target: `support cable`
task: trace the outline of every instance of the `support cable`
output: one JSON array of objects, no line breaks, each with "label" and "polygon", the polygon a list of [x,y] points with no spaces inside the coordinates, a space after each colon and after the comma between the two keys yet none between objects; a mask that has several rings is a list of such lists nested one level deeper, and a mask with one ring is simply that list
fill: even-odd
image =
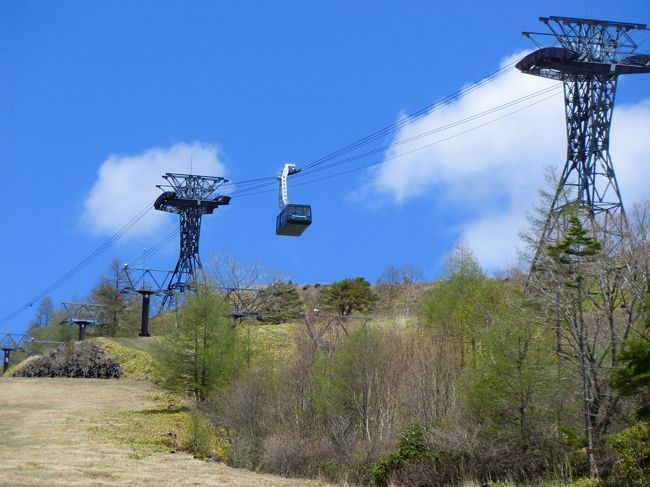
[{"label": "support cable", "polygon": [[[310,184],[347,174],[378,165],[386,161],[396,159],[458,137],[491,124],[527,109],[533,106],[544,102],[560,94],[559,90],[549,96],[513,111],[505,114],[493,119],[460,132],[408,151],[384,158],[380,160],[344,171],[309,180],[294,184],[293,186],[301,186]],[[239,195],[240,198],[268,193],[276,191],[275,189],[268,189]]]},{"label": "support cable", "polygon": [[68,271],[52,284],[35,296],[29,301],[7,315],[0,319],[0,324],[11,320],[46,296],[50,293],[58,288],[86,267],[107,250],[118,240],[143,218],[153,207],[153,202],[149,204],[106,241],[85,258],[78,264]]},{"label": "support cable", "polygon": [[138,265],[143,262],[145,258],[149,258],[153,256],[170,242],[176,239],[176,238],[181,231],[177,228],[176,228],[166,235],[159,241],[151,247],[147,249],[146,254],[141,254],[136,258],[128,262],[128,266],[134,267]]},{"label": "support cable", "polygon": [[466,95],[501,77],[510,71],[514,70],[514,62],[513,62],[491,73],[475,82],[465,86],[459,90],[427,106],[422,108],[411,114],[400,119],[396,122],[385,127],[359,140],[304,166],[303,171],[319,165],[325,162],[387,135],[421,117],[446,106]]},{"label": "support cable", "polygon": [[[303,172],[308,172],[308,170],[330,160],[347,153],[387,135],[392,132],[423,116],[440,109],[468,94],[503,76],[514,69],[515,62],[512,62],[468,85],[420,109],[415,112],[400,119],[396,122],[374,132],[346,146],[307,164],[302,168]],[[237,188],[239,193],[246,190],[255,190],[269,183],[275,184],[276,180],[276,176],[268,176],[244,181],[228,182],[223,185],[224,188],[233,187]]]},{"label": "support cable", "polygon": [[[561,86],[551,86],[523,96],[484,111],[444,125],[406,139],[337,161],[332,162],[326,165],[309,170],[304,170],[297,174],[295,178],[303,178],[322,171],[367,157],[384,151],[390,148],[407,144],[415,141],[476,120],[544,95],[552,94],[540,100],[526,105],[503,116],[497,117],[477,126],[454,135],[420,147],[410,151],[393,156],[347,171],[338,173],[327,177],[296,184],[294,186],[302,185],[355,171],[361,169],[379,164],[383,161],[403,156],[453,138],[497,121],[547,100],[559,94],[561,90]],[[263,183],[240,190],[236,190],[231,194],[239,197],[271,192],[275,189],[269,189],[274,183]]]},{"label": "support cable", "polygon": [[[466,95],[501,77],[513,69],[514,63],[510,63],[451,94],[411,114],[344,147],[322,157],[306,165],[298,176],[303,177],[366,157],[383,151],[391,147],[406,144],[414,141],[477,119],[546,93],[546,89],[528,95],[466,118],[392,144],[322,166],[326,162],[357,149],[381,138],[421,117],[448,105]],[[0,323],[9,321],[62,285],[86,267],[109,248],[145,216],[152,208],[154,204],[149,204],[104,243],[55,282],[19,308],[0,319]],[[388,160],[403,156],[453,138],[499,120],[538,103],[536,102],[522,108],[462,132],[401,154],[345,171],[296,184],[296,186],[310,184],[376,165]],[[274,189],[263,189],[275,184],[276,176],[268,176],[236,182],[230,182],[223,185],[238,188],[231,194],[241,196],[251,196],[274,191]],[[149,256],[157,252],[176,236],[180,231],[174,230],[150,249]],[[141,262],[143,255],[132,261],[133,265]]]},{"label": "support cable", "polygon": [[[487,116],[497,112],[532,99],[552,92],[557,95],[561,90],[559,86],[552,86],[546,88],[484,111],[413,136],[345,159],[337,161],[310,171],[304,171],[295,176],[298,178],[363,158],[372,155],[383,152],[391,148],[401,146],[412,142],[444,131]],[[535,105],[531,104],[526,106],[525,108]],[[493,120],[499,120],[499,118]]]}]

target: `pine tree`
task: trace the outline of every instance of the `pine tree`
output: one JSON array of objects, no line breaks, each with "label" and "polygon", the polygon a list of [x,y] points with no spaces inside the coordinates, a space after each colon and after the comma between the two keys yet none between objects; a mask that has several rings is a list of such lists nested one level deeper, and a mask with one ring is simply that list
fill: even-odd
[{"label": "pine tree", "polygon": [[554,245],[548,245],[546,249],[547,254],[557,265],[556,270],[564,284],[564,299],[570,303],[571,313],[564,313],[565,320],[575,341],[576,350],[581,368],[583,415],[590,477],[597,477],[598,471],[594,451],[594,420],[593,416],[594,404],[594,397],[592,389],[593,362],[593,351],[589,347],[587,323],[585,318],[588,288],[586,281],[589,277],[587,267],[597,257],[601,250],[601,244],[588,234],[577,215],[570,215],[566,236],[561,241]]},{"label": "pine tree", "polygon": [[126,278],[123,270],[119,265],[118,261],[114,260],[107,274],[100,276],[99,282],[95,288],[91,291],[91,301],[104,306],[101,317],[103,325],[99,331],[102,335],[107,336],[131,335],[135,336],[139,327],[137,300],[132,295],[128,295],[121,292],[121,288]]},{"label": "pine tree", "polygon": [[156,354],[162,370],[162,386],[170,390],[190,395],[198,402],[203,402],[215,391],[228,385],[240,369],[242,361],[237,333],[228,308],[222,297],[215,293],[206,285],[197,285],[195,292],[187,295],[184,307],[180,309],[178,330],[165,338]]},{"label": "pine tree", "polygon": [[360,276],[354,279],[348,278],[334,283],[321,292],[320,303],[323,307],[335,310],[341,316],[348,316],[354,311],[365,313],[370,312],[379,298],[372,289],[370,283],[365,279]]},{"label": "pine tree", "polygon": [[278,282],[269,286],[261,292],[258,301],[261,303],[258,310],[258,316],[261,321],[279,324],[294,320],[299,317],[303,309],[303,304],[295,285],[290,282]]}]

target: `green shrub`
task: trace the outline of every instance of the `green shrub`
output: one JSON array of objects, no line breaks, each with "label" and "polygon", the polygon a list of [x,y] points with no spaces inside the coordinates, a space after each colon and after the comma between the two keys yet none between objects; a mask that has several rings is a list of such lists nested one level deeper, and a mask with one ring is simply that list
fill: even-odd
[{"label": "green shrub", "polygon": [[187,443],[187,449],[194,454],[195,458],[204,459],[213,457],[218,449],[216,441],[216,433],[214,429],[202,416],[198,411],[192,410],[190,414],[189,423],[189,437]]},{"label": "green shrub", "polygon": [[615,454],[615,460],[612,474],[606,483],[613,486],[638,487],[647,486],[650,482],[650,422],[641,422],[610,436],[609,444]]},{"label": "green shrub", "polygon": [[434,461],[433,453],[426,443],[422,429],[420,426],[415,426],[404,429],[401,434],[396,451],[381,459],[372,467],[371,472],[372,480],[375,485],[386,486],[390,476],[408,463],[423,460]]},{"label": "green shrub", "polygon": [[570,483],[568,487],[596,487],[602,483],[599,479],[589,478],[578,478]]},{"label": "green shrub", "polygon": [[[566,461],[572,476],[577,476],[576,482],[586,481],[590,480],[588,477],[582,478],[582,476],[588,476],[589,470],[586,449],[587,442],[585,437],[581,436],[575,429],[567,427],[560,427],[559,429],[562,435],[566,453]],[[584,486],[589,487],[589,483]]]}]

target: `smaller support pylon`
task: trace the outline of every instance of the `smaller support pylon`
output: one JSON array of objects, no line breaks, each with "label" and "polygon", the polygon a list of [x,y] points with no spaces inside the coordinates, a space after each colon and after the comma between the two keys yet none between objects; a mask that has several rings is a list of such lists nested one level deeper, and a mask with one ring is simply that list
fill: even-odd
[{"label": "smaller support pylon", "polygon": [[10,353],[14,350],[10,348],[2,348],[3,354],[4,352],[3,361],[3,373],[6,372],[9,367],[10,355]]},{"label": "smaller support pylon", "polygon": [[3,373],[6,372],[9,367],[11,353],[15,351],[19,351],[23,350],[23,343],[26,339],[26,335],[18,334],[7,334],[9,333],[0,335],[0,348],[3,352]]},{"label": "smaller support pylon", "polygon": [[145,337],[150,337],[149,326],[150,304],[151,296],[153,296],[165,293],[167,284],[173,272],[162,270],[142,269],[130,268],[126,263],[123,268],[127,277],[128,286],[120,290],[125,293],[134,293],[142,296],[141,320],[141,328],[138,336]]},{"label": "smaller support pylon", "polygon": [[105,306],[99,304],[77,303],[68,303],[64,302],[62,303],[67,315],[61,324],[65,323],[78,326],[79,328],[79,341],[85,341],[86,329],[89,326],[100,326],[104,323],[100,320],[100,316]]}]

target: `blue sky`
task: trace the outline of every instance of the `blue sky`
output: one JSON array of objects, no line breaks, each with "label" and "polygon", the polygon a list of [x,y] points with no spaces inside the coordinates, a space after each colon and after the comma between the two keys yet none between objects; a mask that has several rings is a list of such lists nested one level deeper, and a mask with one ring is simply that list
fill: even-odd
[{"label": "blue sky", "polygon": [[[646,1],[335,1],[41,2],[1,0],[0,9],[0,165],[4,174],[1,253],[2,268],[0,316],[4,317],[31,300],[94,251],[156,195],[163,169],[178,172],[204,171],[220,171],[233,182],[274,175],[286,161],[304,165],[349,144],[489,74],[533,45],[519,33],[525,30],[544,30],[537,17],[555,15],[650,23],[650,4]],[[375,166],[299,187],[290,185],[289,200],[313,205],[314,223],[300,239],[275,237],[276,191],[233,199],[230,205],[204,218],[200,254],[205,265],[216,255],[228,254],[278,270],[299,283],[331,282],[345,277],[364,276],[373,283],[387,265],[414,265],[430,280],[440,276],[447,254],[461,238],[470,244],[485,267],[494,272],[516,261],[516,234],[542,185],[541,168],[549,163],[559,170],[565,161],[562,98],[558,95],[499,122],[400,158],[397,142],[546,87],[543,81],[512,72],[482,91],[385,137],[363,150],[393,145],[391,149],[321,174],[328,175],[376,162]],[[647,198],[641,184],[650,173],[646,141],[650,119],[650,77],[620,80],[611,147],[626,203]],[[49,295],[56,302],[84,299],[114,258],[129,263],[179,225],[176,217],[144,220],[87,267]],[[150,258],[147,266],[172,269],[178,253],[176,240]],[[0,332],[21,332],[33,317],[35,307],[0,324]],[[438,135],[418,146],[445,138]]]}]

